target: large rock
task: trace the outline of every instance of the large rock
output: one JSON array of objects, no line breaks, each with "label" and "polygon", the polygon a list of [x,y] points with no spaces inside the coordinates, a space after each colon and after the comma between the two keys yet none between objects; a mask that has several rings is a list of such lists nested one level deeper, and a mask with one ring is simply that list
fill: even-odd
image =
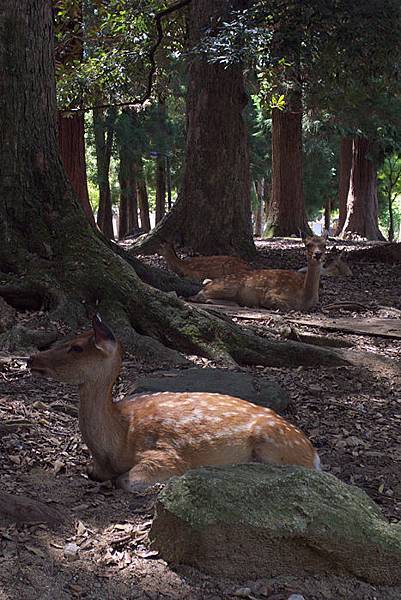
[{"label": "large rock", "polygon": [[284,412],[289,403],[289,397],[286,391],[273,381],[260,377],[256,378],[245,373],[227,371],[222,369],[200,368],[191,368],[184,370],[172,370],[159,376],[141,377],[137,380],[134,390],[129,390],[138,393],[165,391],[178,392],[196,391],[201,392],[211,392],[231,395],[272,409],[279,413]]},{"label": "large rock", "polygon": [[401,583],[401,526],[389,524],[373,501],[361,490],[343,483],[331,475],[296,467],[280,467],[253,464],[227,467],[211,467],[190,471],[183,476],[171,479],[158,498],[155,518],[151,532],[154,545],[165,559],[174,563],[184,563],[213,574],[222,574],[241,580],[282,575],[328,574],[347,576],[352,575],[374,584],[394,585]]}]

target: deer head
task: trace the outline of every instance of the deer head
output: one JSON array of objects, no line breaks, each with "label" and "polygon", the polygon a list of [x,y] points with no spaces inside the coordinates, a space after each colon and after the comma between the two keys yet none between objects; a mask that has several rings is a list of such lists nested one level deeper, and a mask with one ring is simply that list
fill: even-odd
[{"label": "deer head", "polygon": [[304,244],[306,248],[307,254],[308,263],[317,264],[315,265],[321,264],[326,248],[326,244],[328,237],[328,232],[324,231],[321,237],[316,235],[310,236],[304,233],[301,233],[301,237]]},{"label": "deer head", "polygon": [[121,347],[110,328],[102,321],[99,315],[94,315],[92,322],[93,330],[81,334],[71,340],[62,343],[46,351],[33,355],[28,362],[31,372],[35,375],[77,385],[101,379],[106,375],[114,380],[117,376],[121,367]]}]

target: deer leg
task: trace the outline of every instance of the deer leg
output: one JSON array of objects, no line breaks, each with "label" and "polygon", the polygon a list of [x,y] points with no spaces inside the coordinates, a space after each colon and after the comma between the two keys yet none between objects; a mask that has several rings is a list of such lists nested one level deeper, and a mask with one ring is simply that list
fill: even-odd
[{"label": "deer leg", "polygon": [[138,463],[127,472],[119,476],[116,481],[117,486],[129,492],[142,492],[157,483],[163,482],[175,475],[181,475],[190,467],[178,454],[174,449],[170,450],[150,450],[145,452],[141,455]]},{"label": "deer leg", "polygon": [[101,482],[106,481],[112,479],[115,474],[101,466],[94,458],[91,463],[87,467],[86,471],[89,478],[94,481]]}]

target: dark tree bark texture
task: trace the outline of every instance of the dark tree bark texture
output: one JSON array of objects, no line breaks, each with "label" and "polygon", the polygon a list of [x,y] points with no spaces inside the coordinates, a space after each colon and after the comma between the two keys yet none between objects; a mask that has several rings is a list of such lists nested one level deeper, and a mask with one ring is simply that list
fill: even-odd
[{"label": "dark tree bark texture", "polygon": [[112,207],[110,184],[109,177],[110,163],[112,150],[114,130],[115,110],[111,109],[106,115],[103,109],[93,109],[93,121],[95,142],[99,196],[99,203],[97,217],[97,224],[103,233],[110,239],[114,239]]},{"label": "dark tree bark texture", "polygon": [[350,185],[347,200],[347,212],[346,219],[339,237],[346,238],[356,235],[371,240],[385,240],[378,227],[377,171],[372,156],[374,150],[374,146],[372,142],[366,138],[360,137],[355,137],[353,143],[352,164],[350,180]]},{"label": "dark tree bark texture", "polygon": [[151,229],[149,207],[149,203],[148,196],[147,187],[144,175],[143,164],[141,157],[137,166],[137,197],[139,208],[140,215],[141,227],[147,234]]},{"label": "dark tree bark texture", "polygon": [[[203,255],[220,254],[238,254],[244,257],[251,257],[255,251],[252,234],[250,195],[250,175],[246,128],[242,113],[247,102],[241,66],[224,67],[218,64],[212,64],[202,57],[196,57],[191,60],[188,72],[186,157],[182,188],[173,209],[158,225],[147,240],[141,242],[138,251],[151,253],[157,249],[160,241],[180,239],[182,245]],[[226,17],[230,9],[240,9],[244,4],[242,0],[198,0],[189,5],[190,46],[196,46],[200,41],[206,28],[210,27],[218,17]]]},{"label": "dark tree bark texture", "polygon": [[339,173],[339,189],[338,196],[339,218],[336,230],[335,235],[339,235],[343,229],[346,218],[347,210],[347,200],[350,183],[352,160],[352,151],[353,141],[351,137],[346,137],[341,140],[340,150]]}]

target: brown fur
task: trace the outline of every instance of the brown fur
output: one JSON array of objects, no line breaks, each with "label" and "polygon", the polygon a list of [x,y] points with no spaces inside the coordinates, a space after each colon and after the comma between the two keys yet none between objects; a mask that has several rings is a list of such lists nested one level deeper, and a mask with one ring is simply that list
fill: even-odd
[{"label": "brown fur", "polygon": [[202,256],[187,258],[183,260],[178,257],[173,247],[168,244],[163,244],[161,251],[170,269],[180,276],[195,280],[203,281],[204,279],[222,277],[229,274],[250,271],[252,268],[248,263],[239,257],[222,255],[220,256]]},{"label": "brown fur", "polygon": [[343,258],[344,250],[338,250],[334,245],[327,257],[322,268],[322,275],[329,276],[352,276],[352,272],[349,266],[344,262]]},{"label": "brown fur", "polygon": [[34,355],[30,360],[31,373],[79,385],[80,395],[79,423],[82,435],[93,456],[93,463],[89,469],[90,477],[99,480],[117,478],[118,485],[128,490],[136,490],[200,466],[253,462],[301,465],[311,468],[320,468],[317,454],[304,434],[270,410],[227,395],[191,392],[144,394],[134,396],[117,403],[112,401],[112,388],[121,367],[121,349],[117,340],[107,337],[94,319],[94,330],[52,349]]},{"label": "brown fur", "polygon": [[192,300],[199,302],[209,302],[215,300],[226,300],[233,301],[242,306],[301,310],[307,310],[317,305],[319,300],[319,286],[321,270],[321,263],[324,255],[326,242],[324,237],[313,236],[304,238],[306,249],[308,265],[306,274],[287,270],[259,270],[243,274],[229,276],[206,283],[202,289]]}]

